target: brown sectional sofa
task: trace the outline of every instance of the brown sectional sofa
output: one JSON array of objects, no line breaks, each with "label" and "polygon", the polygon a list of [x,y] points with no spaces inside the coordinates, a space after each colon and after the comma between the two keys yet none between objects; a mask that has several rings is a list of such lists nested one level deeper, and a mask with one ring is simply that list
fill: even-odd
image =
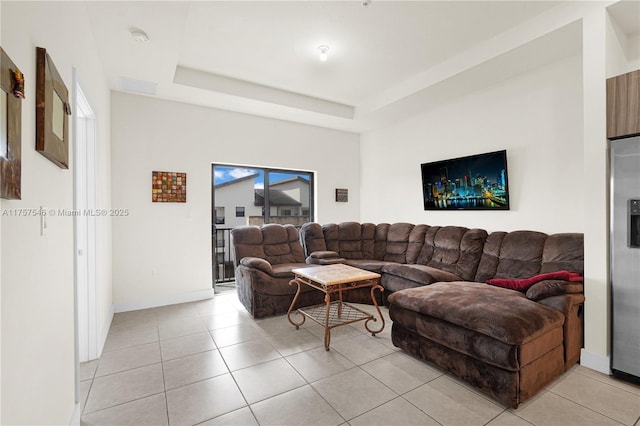
[{"label": "brown sectional sofa", "polygon": [[582,307],[584,300],[582,283],[553,280],[541,281],[531,286],[525,293],[483,283],[492,277],[525,278],[541,273],[563,270],[583,271],[582,251],[583,241],[581,234],[557,234],[549,236],[531,231],[517,231],[509,233],[493,233],[488,236],[473,282],[463,281],[442,282],[395,292],[387,298],[392,321],[392,338],[395,345],[421,358],[432,362],[486,392],[508,406],[515,407],[536,393],[578,361],[582,344]]},{"label": "brown sectional sofa", "polygon": [[[286,313],[293,299],[297,286],[290,286],[289,282],[293,277],[292,269],[307,266],[297,230],[293,225],[266,224],[261,227],[249,226],[236,228],[231,231],[233,242],[236,273],[237,292],[240,300],[254,318],[261,318]],[[299,298],[300,307],[322,303],[323,299],[322,293],[305,286]]]},{"label": "brown sectional sofa", "polygon": [[[473,280],[480,259],[487,234],[484,230],[453,226],[442,227],[404,223],[388,224],[360,224],[353,221],[339,224],[329,224],[322,226],[316,223],[307,223],[301,227],[300,236],[308,263],[317,264],[327,264],[340,262],[382,274],[381,283],[385,289],[384,298],[395,291],[443,281]],[[365,303],[370,303],[368,292],[348,295],[350,301]]]},{"label": "brown sectional sofa", "polygon": [[[583,235],[574,233],[549,235],[533,231],[495,232],[452,226],[413,225],[408,223],[378,224],[347,222],[339,224],[304,224],[299,233],[300,247],[295,244],[296,230],[292,226],[284,233],[268,225],[262,228],[234,230],[233,234],[238,264],[237,282],[240,298],[253,315],[285,313],[297,289],[287,284],[293,275],[290,271],[292,267],[340,262],[380,273],[384,296],[392,321],[392,340],[395,345],[420,358],[434,363],[494,397],[507,406],[517,407],[578,361],[583,340],[582,325],[583,283],[560,280],[545,280],[535,283],[524,292],[489,285],[485,282],[494,278],[519,280],[546,273],[565,270],[583,272]],[[355,291],[346,293],[354,302],[371,303],[370,294]],[[300,304],[321,303],[321,294],[309,290]],[[273,264],[270,272],[267,265],[246,256],[254,256]]]}]

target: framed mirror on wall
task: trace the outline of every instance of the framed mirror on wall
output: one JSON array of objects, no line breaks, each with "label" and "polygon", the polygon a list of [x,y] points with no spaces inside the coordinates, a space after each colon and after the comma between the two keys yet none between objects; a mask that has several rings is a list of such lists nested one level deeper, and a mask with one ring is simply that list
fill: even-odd
[{"label": "framed mirror on wall", "polygon": [[3,89],[0,93],[0,158],[6,158],[8,152],[7,139],[7,94]]},{"label": "framed mirror on wall", "polygon": [[22,100],[24,96],[24,78],[21,72],[1,47],[0,49],[0,198],[11,199],[21,199],[21,116]]},{"label": "framed mirror on wall", "polygon": [[65,169],[69,169],[69,145],[68,116],[72,113],[68,99],[68,91],[54,63],[44,48],[37,47],[36,80],[36,150],[60,167]]}]

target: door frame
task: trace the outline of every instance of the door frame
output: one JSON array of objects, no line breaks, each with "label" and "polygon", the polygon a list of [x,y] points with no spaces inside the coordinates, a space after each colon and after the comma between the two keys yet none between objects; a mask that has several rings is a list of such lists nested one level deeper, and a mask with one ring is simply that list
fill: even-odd
[{"label": "door frame", "polygon": [[99,354],[97,315],[97,264],[96,259],[97,225],[94,215],[88,212],[96,208],[97,194],[97,142],[96,117],[81,87],[76,68],[73,68],[73,85],[72,89],[73,107],[73,175],[74,189],[73,193],[74,221],[74,275],[75,325],[76,389],[76,402],[79,402],[79,363],[98,358]]}]

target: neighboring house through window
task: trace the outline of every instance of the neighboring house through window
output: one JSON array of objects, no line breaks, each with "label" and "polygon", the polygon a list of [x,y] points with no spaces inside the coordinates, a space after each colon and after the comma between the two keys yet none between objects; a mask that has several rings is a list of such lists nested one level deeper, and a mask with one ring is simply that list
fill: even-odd
[{"label": "neighboring house through window", "polygon": [[[230,236],[230,230],[235,227],[249,225],[260,225],[268,223],[291,224],[298,227],[307,222],[313,221],[314,201],[314,176],[312,172],[239,166],[212,164],[212,207],[212,225],[213,273],[215,282],[220,283],[234,280],[233,242]],[[225,211],[236,213],[225,216]]]},{"label": "neighboring house through window", "polygon": [[216,205],[215,210],[215,223],[216,225],[225,224],[225,207],[217,207]]}]

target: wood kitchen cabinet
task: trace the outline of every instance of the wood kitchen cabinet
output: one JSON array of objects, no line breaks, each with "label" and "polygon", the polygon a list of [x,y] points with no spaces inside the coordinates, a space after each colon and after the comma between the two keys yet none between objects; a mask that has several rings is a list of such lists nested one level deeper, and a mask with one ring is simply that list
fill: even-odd
[{"label": "wood kitchen cabinet", "polygon": [[622,75],[607,79],[606,83],[607,97],[607,138],[612,139],[636,135],[640,134],[640,70],[636,70]]}]

